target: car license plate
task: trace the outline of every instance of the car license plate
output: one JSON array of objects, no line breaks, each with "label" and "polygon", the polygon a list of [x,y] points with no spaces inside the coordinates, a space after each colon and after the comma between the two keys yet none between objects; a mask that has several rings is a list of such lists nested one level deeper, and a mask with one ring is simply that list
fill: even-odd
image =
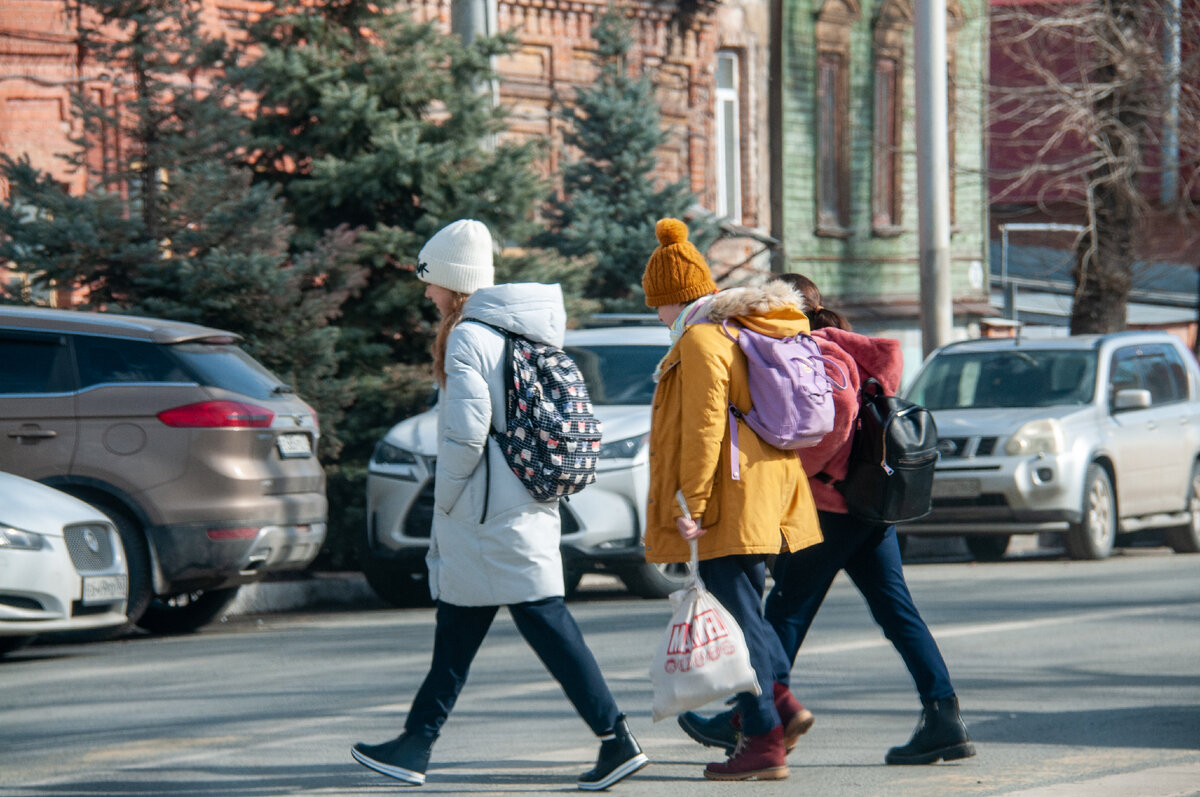
[{"label": "car license plate", "polygon": [[276,440],[277,448],[281,457],[285,458],[308,457],[312,456],[311,439],[307,434],[292,433],[279,435]]},{"label": "car license plate", "polygon": [[936,477],[933,483],[932,492],[933,498],[974,498],[980,495],[981,490],[979,478],[964,478],[960,479]]},{"label": "car license plate", "polygon": [[117,601],[125,599],[128,593],[127,576],[123,575],[112,575],[108,576],[84,576],[83,581],[83,592],[82,601],[85,605],[97,603]]}]

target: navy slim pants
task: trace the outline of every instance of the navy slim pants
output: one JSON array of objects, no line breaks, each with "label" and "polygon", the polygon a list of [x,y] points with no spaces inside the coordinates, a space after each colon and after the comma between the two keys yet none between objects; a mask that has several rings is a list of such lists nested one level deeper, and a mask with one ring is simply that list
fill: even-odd
[{"label": "navy slim pants", "polygon": [[777,635],[764,618],[762,601],[766,575],[765,556],[749,555],[735,555],[700,561],[698,572],[707,589],[733,617],[742,630],[761,692],[757,697],[748,692],[737,694],[737,710],[741,716],[743,731],[747,736],[765,734],[781,722],[773,701],[773,689],[778,663],[785,655]]},{"label": "navy slim pants", "polygon": [[[594,733],[601,735],[612,732],[619,718],[620,712],[595,659],[561,596],[531,602],[508,605],[509,611],[519,632],[559,683],[575,708]],[[466,681],[470,667],[498,610],[497,606],[465,607],[439,602],[437,606],[434,646],[430,669],[415,698],[405,723],[406,732],[416,735],[437,736]]]},{"label": "navy slim pants", "polygon": [[785,656],[783,672],[776,671],[777,680],[788,683],[787,674],[837,573],[844,569],[864,598],[875,621],[903,659],[923,703],[950,697],[955,694],[946,665],[933,637],[914,604],[902,571],[901,556],[894,526],[883,527],[858,520],[847,514],[818,512],[824,542],[797,552],[780,554],[773,568],[775,583],[766,601],[765,616],[778,635]]}]

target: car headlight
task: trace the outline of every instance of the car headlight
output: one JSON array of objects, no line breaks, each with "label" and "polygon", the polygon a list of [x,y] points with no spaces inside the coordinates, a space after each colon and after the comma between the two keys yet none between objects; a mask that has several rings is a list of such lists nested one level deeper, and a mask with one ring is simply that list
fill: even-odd
[{"label": "car headlight", "polygon": [[376,446],[371,459],[378,464],[393,465],[417,465],[416,456],[410,452],[381,440]]},{"label": "car headlight", "polygon": [[1005,444],[1005,452],[1011,456],[1041,454],[1059,454],[1065,450],[1065,440],[1061,423],[1056,419],[1042,419],[1029,422],[1020,427]]},{"label": "car headlight", "polygon": [[45,538],[39,534],[0,524],[0,549],[17,550],[39,550],[45,547]]},{"label": "car headlight", "polygon": [[386,470],[376,471],[381,475],[393,479],[416,482],[419,478],[418,459],[415,454],[386,442],[380,441],[376,446],[372,455],[371,466],[385,466]]},{"label": "car headlight", "polygon": [[648,435],[644,434],[637,436],[602,444],[598,454],[600,459],[626,459],[635,457],[648,439]]}]

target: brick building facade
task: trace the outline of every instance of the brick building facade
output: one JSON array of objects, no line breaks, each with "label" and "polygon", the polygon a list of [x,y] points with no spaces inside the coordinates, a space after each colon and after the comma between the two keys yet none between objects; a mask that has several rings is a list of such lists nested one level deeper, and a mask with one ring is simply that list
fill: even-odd
[{"label": "brick building facade", "polygon": [[[718,5],[698,3],[684,9],[678,3],[635,0],[627,8],[634,22],[633,68],[652,75],[669,139],[659,154],[658,178],[665,182],[684,179],[706,208],[717,209],[719,193],[731,222],[764,231],[769,221],[769,155],[767,135],[768,5],[766,0],[734,0]],[[28,154],[34,166],[54,174],[76,192],[85,188],[85,175],[68,173],[58,154],[69,150],[73,124],[69,95],[72,89],[89,81],[91,66],[75,41],[73,14],[65,0],[0,0],[0,151],[13,155]],[[591,28],[606,4],[601,0],[499,0],[495,8],[499,30],[517,32],[518,44],[513,52],[497,61],[499,101],[510,109],[512,135],[549,138],[546,174],[554,174],[564,156],[556,97],[570,97],[572,87],[593,81],[596,71]],[[256,3],[245,0],[205,0],[207,20],[214,30],[229,30],[235,21],[255,11]],[[414,0],[406,5],[418,19],[431,20],[450,31],[450,0]],[[747,242],[734,240],[721,243],[713,253],[716,269],[723,257],[737,264],[753,249]],[[719,85],[718,62],[726,68],[723,73],[733,86]],[[721,112],[724,123],[718,131],[718,96],[725,99]],[[108,91],[104,83],[91,81],[92,91]]]}]

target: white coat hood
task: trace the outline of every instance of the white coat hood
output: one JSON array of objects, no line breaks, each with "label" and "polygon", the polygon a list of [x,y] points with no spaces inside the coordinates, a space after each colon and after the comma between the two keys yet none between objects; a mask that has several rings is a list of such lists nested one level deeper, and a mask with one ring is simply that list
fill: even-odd
[{"label": "white coat hood", "polygon": [[564,340],[566,319],[561,287],[556,284],[524,283],[511,283],[479,289],[468,298],[463,307],[463,317],[475,319],[502,328],[533,341],[562,348]]}]

